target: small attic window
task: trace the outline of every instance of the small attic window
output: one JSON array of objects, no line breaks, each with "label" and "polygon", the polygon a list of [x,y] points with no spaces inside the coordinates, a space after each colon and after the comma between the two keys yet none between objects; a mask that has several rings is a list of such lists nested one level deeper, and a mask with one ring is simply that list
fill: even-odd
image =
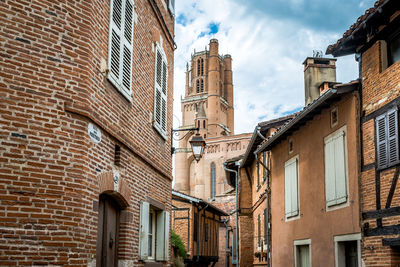
[{"label": "small attic window", "polygon": [[290,138],[288,141],[288,147],[289,153],[290,155],[293,151],[293,139]]},{"label": "small attic window", "polygon": [[331,126],[332,127],[336,126],[338,123],[338,108],[336,107],[332,109],[330,114],[330,118]]}]

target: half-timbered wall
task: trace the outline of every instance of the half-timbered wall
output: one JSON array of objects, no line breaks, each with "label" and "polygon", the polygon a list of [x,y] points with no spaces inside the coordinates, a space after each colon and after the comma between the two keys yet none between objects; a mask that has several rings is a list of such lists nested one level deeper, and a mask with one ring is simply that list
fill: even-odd
[{"label": "half-timbered wall", "polygon": [[[377,120],[389,111],[400,107],[400,61],[388,67],[382,65],[383,59],[387,58],[384,41],[376,41],[369,49],[362,54],[362,107],[363,115],[361,119],[362,143],[361,165],[362,163],[361,178],[362,211],[364,234],[362,255],[365,266],[396,266],[399,262],[399,251],[394,247],[390,246],[391,242],[396,242],[400,232],[400,189],[398,185],[399,163],[387,167],[379,168],[378,155]],[[395,148],[399,154],[399,148],[398,143]],[[395,133],[398,137],[398,125]]]}]

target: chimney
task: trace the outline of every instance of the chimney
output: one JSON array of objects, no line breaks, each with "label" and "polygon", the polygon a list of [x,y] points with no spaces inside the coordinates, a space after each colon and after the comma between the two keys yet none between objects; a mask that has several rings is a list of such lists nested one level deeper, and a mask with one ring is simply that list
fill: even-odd
[{"label": "chimney", "polygon": [[312,57],[307,57],[305,61],[303,62],[304,68],[305,95],[305,105],[307,106],[320,96],[320,92],[325,92],[320,89],[321,84],[325,83],[336,82],[336,59],[332,58]]}]

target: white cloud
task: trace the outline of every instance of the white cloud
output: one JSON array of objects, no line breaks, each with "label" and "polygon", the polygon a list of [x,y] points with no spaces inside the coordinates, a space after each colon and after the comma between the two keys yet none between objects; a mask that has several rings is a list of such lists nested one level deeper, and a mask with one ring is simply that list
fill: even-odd
[{"label": "white cloud", "polygon": [[[175,38],[178,48],[175,52],[174,109],[175,115],[180,118],[180,98],[184,95],[185,81],[185,69],[194,49],[198,51],[203,50],[211,38],[218,38],[221,54],[231,54],[233,59],[233,69],[235,104],[235,133],[252,132],[258,121],[272,119],[284,115],[288,112],[303,106],[304,100],[303,61],[308,56],[312,56],[312,51],[316,49],[325,51],[327,45],[336,41],[341,33],[317,31],[292,21],[274,19],[265,15],[260,16],[261,12],[253,13],[246,12],[246,7],[227,0],[206,0],[200,1],[176,1],[177,21],[183,20],[187,23],[176,23],[175,30]],[[354,56],[339,58],[337,64],[337,81],[346,82],[357,78],[358,71]],[[202,32],[208,32],[208,26],[211,22],[220,23],[219,30],[215,35],[199,37]],[[298,5],[304,1],[295,0]]]}]

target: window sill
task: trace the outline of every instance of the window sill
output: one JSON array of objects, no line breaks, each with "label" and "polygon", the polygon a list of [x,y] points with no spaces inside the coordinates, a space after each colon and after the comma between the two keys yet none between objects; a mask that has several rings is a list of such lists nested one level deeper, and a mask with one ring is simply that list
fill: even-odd
[{"label": "window sill", "polygon": [[153,127],[158,134],[159,135],[165,140],[163,141],[167,141],[167,136],[166,132],[161,131],[158,126],[154,123],[153,124],[152,123]]},{"label": "window sill", "polygon": [[108,81],[116,91],[120,94],[130,103],[132,103],[132,90],[131,92],[127,92],[121,88],[123,87],[119,85],[108,75],[107,74],[107,79]]},{"label": "window sill", "polygon": [[328,212],[344,208],[350,206],[350,201],[348,200],[346,201],[338,204],[327,206],[326,204],[326,212]]}]

